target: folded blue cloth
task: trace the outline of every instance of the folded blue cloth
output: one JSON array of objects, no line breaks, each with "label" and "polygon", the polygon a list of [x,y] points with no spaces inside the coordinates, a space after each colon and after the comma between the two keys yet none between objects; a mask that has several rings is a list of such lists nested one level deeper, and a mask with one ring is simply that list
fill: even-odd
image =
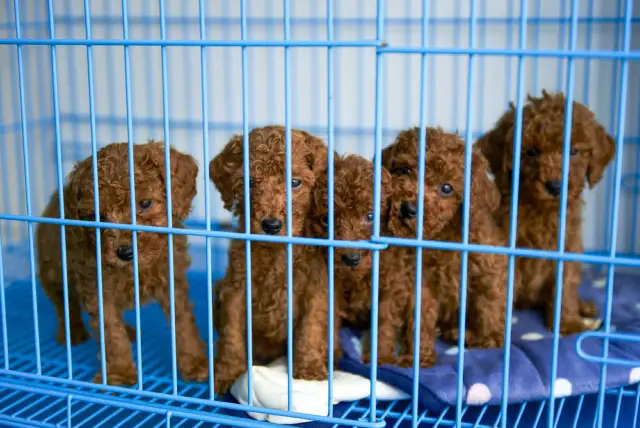
[{"label": "folded blue cloth", "polygon": [[[513,318],[508,401],[514,403],[549,398],[551,365],[553,341],[552,334],[545,328],[541,314],[533,311],[516,311]],[[463,391],[464,402],[471,405],[500,404],[502,397],[503,363],[504,349],[465,349]],[[419,403],[427,409],[437,411],[456,404],[457,358],[457,346],[438,341],[436,349],[439,357],[434,367],[420,370],[419,379]],[[584,361],[576,352],[577,334],[559,339],[555,393],[557,397],[594,393],[599,390],[600,364]],[[619,332],[640,334],[640,276],[627,273],[615,273],[612,318],[612,329]],[[638,359],[638,368],[610,364],[607,369],[606,388],[612,388],[640,381],[640,343],[610,340],[608,357],[629,360]],[[345,356],[340,363],[342,369],[368,377],[370,368],[362,362],[360,356],[361,346],[359,333],[345,328],[340,337]],[[580,290],[581,296],[596,301],[602,318],[605,304],[605,273],[589,272],[584,275]],[[380,366],[377,379],[411,394],[413,389],[413,368],[406,369],[393,366]],[[591,355],[602,355],[602,340],[591,338],[582,342],[583,350]]]}]

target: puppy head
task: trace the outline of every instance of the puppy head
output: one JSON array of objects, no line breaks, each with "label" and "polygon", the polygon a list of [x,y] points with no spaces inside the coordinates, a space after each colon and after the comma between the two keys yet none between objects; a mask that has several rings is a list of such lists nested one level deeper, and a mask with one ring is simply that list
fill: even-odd
[{"label": "puppy head", "polygon": [[[141,225],[167,227],[167,205],[166,194],[167,178],[164,160],[164,143],[151,141],[145,144],[134,145],[134,173],[136,208],[136,224]],[[97,154],[97,166],[100,219],[105,222],[130,224],[131,220],[128,160],[128,143],[113,143],[101,149]],[[95,217],[92,159],[88,157],[76,165],[68,177],[64,195],[65,213],[66,218],[94,221]],[[188,216],[193,198],[196,193],[196,178],[198,171],[198,166],[192,157],[170,148],[170,162],[172,214],[175,223],[183,220]],[[112,266],[128,266],[131,259],[132,240],[130,231],[110,229],[101,229],[102,257],[105,263]],[[164,250],[166,255],[167,237],[163,234],[139,232],[137,241],[139,261],[140,265],[154,262]],[[74,228],[81,241],[85,243],[94,251],[96,234],[94,228]]]},{"label": "puppy head", "polygon": [[[565,96],[561,93],[551,95],[544,90],[541,98],[528,97],[528,103],[523,108],[521,164],[520,171],[520,198],[535,203],[559,203],[562,174],[562,159],[565,111]],[[605,168],[615,155],[615,141],[595,119],[594,114],[582,104],[573,102],[568,192],[568,199],[579,199],[584,188],[585,179],[593,188],[602,177]],[[497,182],[503,187],[510,186],[512,171],[516,119],[515,106],[511,105],[511,109],[503,115],[495,128],[478,141],[478,145],[489,161]]]},{"label": "puppy head", "polygon": [[[334,165],[334,238],[340,240],[367,240],[371,238],[374,215],[374,166],[372,162],[357,155],[349,155],[336,158]],[[323,238],[328,238],[328,175],[323,173],[318,179],[314,194],[312,207],[309,213],[309,229],[312,236]],[[371,268],[371,251],[353,248],[335,248],[335,269],[359,277],[369,272]],[[391,175],[383,167],[381,177],[381,225],[385,226],[388,210],[389,200],[391,189]]]},{"label": "puppy head", "polygon": [[[423,238],[431,239],[448,226],[461,227],[464,190],[464,164],[465,144],[458,136],[433,128],[426,128],[426,166],[424,179]],[[419,127],[401,132],[392,145],[383,150],[383,165],[390,170],[394,177],[388,225],[389,232],[398,237],[416,238],[417,201],[419,188],[418,181]],[[478,150],[472,149],[472,161],[470,205],[471,215],[478,215],[495,211],[499,205],[500,196],[496,187],[487,175],[487,161]]]},{"label": "puppy head", "polygon": [[[250,213],[246,213],[244,207],[243,140],[243,136],[234,136],[217,156],[211,162],[209,168],[210,178],[220,192],[225,208],[239,217],[241,227],[244,227],[245,217],[249,216],[251,233],[259,234],[286,235],[286,171],[285,128],[281,126],[269,126],[253,129],[249,135],[249,161]],[[326,165],[327,155],[326,145],[318,138],[304,131],[291,129],[291,168],[292,236],[303,235],[305,219],[310,206],[312,193],[316,179]]]}]

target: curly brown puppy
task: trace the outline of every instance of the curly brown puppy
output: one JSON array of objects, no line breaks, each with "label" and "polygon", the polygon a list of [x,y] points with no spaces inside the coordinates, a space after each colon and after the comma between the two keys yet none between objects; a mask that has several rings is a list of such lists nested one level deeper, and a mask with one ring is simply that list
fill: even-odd
[{"label": "curly brown puppy", "polygon": [[[250,213],[244,211],[243,136],[234,136],[210,164],[210,177],[220,192],[226,209],[231,210],[239,219],[240,228],[244,231],[245,217],[249,216],[251,233],[286,236],[286,196],[285,129],[279,125],[253,129],[249,135]],[[293,250],[293,287],[294,379],[326,379],[328,374],[328,286],[327,271],[321,249],[317,247],[294,245]],[[287,354],[287,251],[284,243],[251,242],[251,258],[252,330],[253,358],[263,364]],[[215,374],[215,391],[220,394],[225,392],[235,380],[247,371],[246,277],[249,271],[245,263],[246,242],[233,240],[229,252],[229,265],[225,276],[215,284],[216,303],[214,321],[219,337],[216,351]],[[305,222],[317,176],[325,167],[328,153],[325,143],[306,132],[294,129],[291,134],[292,196],[292,236],[304,235]]]},{"label": "curly brown puppy", "polygon": [[[521,161],[517,232],[517,247],[553,251],[557,250],[562,169],[562,157],[565,114],[565,98],[562,93],[552,94],[543,91],[543,96],[539,98],[528,96],[528,102],[523,108]],[[601,178],[605,168],[615,155],[615,141],[596,120],[594,114],[582,104],[573,101],[569,178],[567,199],[566,236],[565,248],[567,252],[583,253],[581,230],[582,193],[585,181],[593,188]],[[488,159],[503,199],[496,216],[505,230],[509,229],[516,110],[513,103],[493,129],[480,139],[477,144]],[[543,310],[548,328],[552,328],[554,320],[554,304],[556,273],[556,262],[552,260],[518,257],[516,261],[519,286],[516,290],[515,303],[518,308],[534,308]],[[581,317],[594,317],[597,313],[597,308],[592,302],[580,300],[578,296],[582,267],[580,262],[564,262],[560,331],[563,336],[588,330]]]},{"label": "curly brown puppy", "polygon": [[[379,271],[379,305],[378,364],[393,364],[408,367],[413,364],[413,310],[414,306],[415,250],[409,248],[393,246],[380,252]],[[374,166],[372,162],[356,155],[348,155],[336,159],[334,167],[334,238],[341,240],[367,240],[371,238],[374,215]],[[352,248],[335,248],[334,277],[337,295],[341,300],[341,317],[345,323],[360,329],[366,329],[370,326],[371,308],[371,270],[372,254],[370,250],[360,250]],[[432,317],[432,322],[423,323],[421,327],[420,356],[420,367],[431,367],[435,361],[435,302],[428,288],[423,288],[422,305],[426,318]],[[327,238],[328,206],[327,174],[319,178],[314,197],[314,204],[309,214],[311,234],[318,237]],[[381,232],[385,234],[392,189],[392,178],[390,173],[383,168],[381,178]],[[401,352],[395,356],[396,340],[399,333],[401,338]],[[370,358],[366,349],[363,357],[366,362]]]},{"label": "curly brown puppy", "polygon": [[[433,128],[426,128],[426,164],[424,188],[424,206],[423,239],[453,242],[462,242],[464,171],[464,158],[465,144],[458,136]],[[504,340],[505,301],[508,257],[500,255],[473,252],[468,254],[468,320],[465,339],[467,346],[481,348],[502,347]],[[392,202],[389,217],[389,229],[395,236],[416,237],[416,204],[418,192],[418,169],[419,127],[400,132],[392,145],[383,150],[383,164],[396,177]],[[461,273],[461,252],[425,249],[423,263],[429,271],[429,286],[437,301],[438,324],[445,340],[454,341],[458,340],[458,323]],[[469,242],[474,244],[505,245],[503,234],[495,223],[492,216],[499,203],[499,193],[487,175],[487,161],[479,151],[472,150],[472,163],[470,205]]]},{"label": "curly brown puppy", "polygon": [[[133,360],[130,340],[135,340],[135,329],[123,323],[123,311],[134,308],[133,253],[131,231],[111,229],[101,229],[101,250],[105,349],[108,384],[131,385],[137,383],[137,370]],[[81,319],[81,305],[89,314],[94,332],[99,332],[96,257],[96,232],[94,228],[66,226],[67,267],[70,292],[69,306],[70,318],[70,342],[77,345],[89,337]],[[186,380],[203,381],[208,377],[208,367],[204,344],[196,327],[188,294],[189,285],[185,274],[190,264],[186,236],[174,235],[173,240],[177,357],[182,377]],[[167,227],[166,175],[163,143],[151,141],[146,144],[134,145],[135,195],[137,202],[136,223],[141,225]],[[131,222],[127,143],[113,143],[101,149],[97,154],[97,164],[100,216],[101,221],[127,224]],[[170,313],[168,274],[168,239],[166,234],[137,232],[140,303],[157,300],[168,318]],[[65,343],[64,309],[60,236],[60,225],[39,224],[36,231],[38,250],[38,276],[47,295],[54,303],[58,320],[57,342]],[[88,157],[75,165],[64,187],[64,214],[66,219],[95,220],[92,158]],[[182,227],[183,220],[188,216],[196,190],[197,165],[193,158],[171,148],[171,178],[173,227]],[[59,198],[56,190],[42,216],[54,218],[59,217]],[[103,374],[99,371],[93,381],[100,382]]]}]

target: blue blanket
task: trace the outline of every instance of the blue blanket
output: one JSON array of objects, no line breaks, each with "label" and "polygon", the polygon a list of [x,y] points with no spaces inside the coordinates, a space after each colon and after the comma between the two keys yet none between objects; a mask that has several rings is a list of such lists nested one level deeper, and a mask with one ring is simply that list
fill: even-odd
[{"label": "blue blanket", "polygon": [[[508,402],[513,403],[542,399],[549,397],[552,350],[552,334],[546,330],[540,313],[529,311],[515,311],[513,319]],[[500,349],[466,349],[464,359],[464,396],[468,405],[500,404],[502,397],[503,361],[504,350]],[[426,409],[438,411],[456,404],[457,358],[457,349],[456,345],[437,342],[438,361],[434,367],[420,370],[419,381],[419,401]],[[557,374],[555,389],[556,397],[593,393],[597,392],[599,387],[600,364],[587,362],[576,354],[577,334],[559,339]],[[626,273],[615,273],[612,319],[612,329],[619,332],[640,334],[640,276]],[[609,357],[630,360],[638,360],[638,369],[617,365],[608,365],[606,383],[607,389],[640,381],[640,344],[611,339],[609,346]],[[370,368],[362,362],[360,357],[361,347],[358,333],[346,329],[341,332],[341,343],[345,355],[340,363],[342,369],[368,377]],[[582,296],[593,300],[597,303],[602,317],[605,304],[605,274],[589,272],[584,275],[580,291]],[[413,382],[413,369],[405,369],[393,366],[381,366],[378,370],[378,379],[411,394]],[[591,338],[582,342],[583,350],[591,355],[602,355],[602,340]]]}]

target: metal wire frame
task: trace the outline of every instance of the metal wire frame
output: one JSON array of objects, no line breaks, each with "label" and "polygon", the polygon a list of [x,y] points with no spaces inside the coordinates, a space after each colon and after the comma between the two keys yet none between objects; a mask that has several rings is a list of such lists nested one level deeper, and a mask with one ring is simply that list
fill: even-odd
[{"label": "metal wire frame", "polygon": [[[135,248],[136,231],[153,231],[174,234],[205,237],[207,243],[207,275],[211,277],[210,238],[232,238],[246,240],[248,275],[247,275],[247,317],[250,338],[251,312],[250,246],[252,241],[282,242],[288,245],[287,287],[290,302],[292,288],[292,244],[329,246],[330,254],[333,255],[333,247],[367,248],[373,250],[373,302],[372,302],[372,328],[371,357],[373,367],[377,358],[377,273],[379,268],[379,251],[385,249],[387,245],[407,245],[416,248],[437,248],[461,251],[463,255],[462,276],[461,276],[461,311],[460,324],[464,330],[464,307],[466,302],[466,259],[470,251],[492,252],[509,255],[509,299],[512,299],[513,261],[515,256],[540,257],[557,260],[560,266],[565,261],[582,261],[588,263],[603,263],[608,265],[607,295],[608,294],[607,312],[605,316],[605,333],[586,333],[579,339],[579,344],[587,337],[599,337],[605,340],[603,357],[583,356],[602,364],[597,424],[601,426],[606,364],[631,364],[631,361],[608,359],[606,353],[609,339],[640,340],[636,336],[609,333],[614,266],[640,266],[640,261],[634,257],[617,257],[615,247],[618,226],[617,223],[621,185],[621,155],[624,141],[628,62],[640,59],[640,52],[630,50],[632,2],[627,0],[624,19],[610,18],[616,24],[624,22],[623,50],[576,50],[576,26],[581,20],[578,18],[578,0],[573,0],[571,17],[552,21],[570,23],[569,51],[561,48],[555,50],[526,49],[526,26],[543,22],[543,18],[529,19],[526,17],[527,1],[523,0],[520,19],[503,21],[520,25],[520,46],[516,49],[500,50],[494,48],[475,47],[477,22],[489,22],[487,18],[478,18],[474,0],[468,21],[471,29],[469,34],[469,48],[457,47],[457,48],[428,47],[428,25],[433,25],[428,18],[427,1],[423,1],[423,15],[419,22],[423,23],[421,47],[388,46],[384,40],[384,27],[395,21],[384,17],[385,1],[377,1],[376,40],[335,41],[332,36],[332,13],[327,14],[327,40],[290,40],[289,0],[284,0],[284,16],[285,40],[247,40],[248,25],[251,21],[246,15],[246,0],[241,1],[241,17],[240,17],[242,40],[208,40],[204,32],[209,19],[204,17],[204,6],[202,0],[199,3],[200,40],[166,40],[166,24],[163,1],[159,0],[161,41],[156,39],[134,40],[127,37],[127,0],[122,0],[123,39],[91,39],[91,23],[88,0],[84,2],[86,39],[55,39],[52,1],[48,0],[50,39],[22,39],[18,0],[14,0],[16,38],[0,39],[0,45],[17,46],[19,92],[20,94],[21,125],[27,195],[26,195],[27,216],[0,214],[0,220],[27,222],[32,281],[32,303],[33,303],[35,342],[37,355],[37,374],[41,373],[39,332],[38,332],[32,229],[35,222],[96,227],[96,235],[99,243],[99,228],[111,228],[132,231]],[[285,51],[285,113],[287,171],[287,222],[288,237],[280,238],[249,234],[248,222],[245,226],[246,233],[232,233],[212,230],[208,221],[205,229],[175,229],[171,226],[171,191],[170,178],[167,187],[169,227],[154,228],[135,225],[133,174],[130,174],[130,185],[132,190],[131,205],[133,215],[132,225],[111,224],[99,222],[99,205],[96,197],[96,222],[66,220],[61,210],[60,219],[45,219],[32,215],[29,183],[28,134],[22,49],[25,46],[49,46],[51,50],[53,84],[54,125],[55,125],[58,188],[62,188],[61,143],[59,134],[60,121],[62,120],[58,110],[57,72],[56,71],[56,46],[81,46],[87,48],[91,148],[94,163],[94,183],[97,183],[96,152],[96,114],[94,109],[92,48],[96,46],[115,46],[124,48],[127,106],[126,125],[131,150],[133,130],[130,93],[128,49],[133,46],[160,46],[162,55],[162,123],[165,136],[165,161],[169,165],[169,114],[168,114],[168,88],[166,48],[175,46],[192,46],[201,48],[203,156],[208,160],[207,130],[206,120],[206,47],[241,47],[243,68],[242,71],[242,98],[245,164],[245,178],[248,177],[248,133],[249,128],[247,71],[252,65],[247,61],[247,47],[282,47]],[[469,56],[465,140],[468,146],[465,152],[465,212],[463,217],[463,244],[420,240],[421,232],[415,240],[380,237],[380,212],[376,209],[374,215],[374,232],[369,242],[346,242],[333,239],[332,226],[334,219],[332,210],[329,215],[330,234],[327,240],[291,237],[291,177],[290,143],[291,144],[290,49],[300,47],[326,48],[329,60],[331,59],[332,49],[344,47],[371,48],[376,50],[375,152],[376,156],[374,193],[378,207],[380,198],[379,190],[382,135],[383,135],[383,93],[384,76],[382,70],[384,58],[391,54],[422,55],[420,149],[420,177],[424,176],[424,144],[426,144],[424,128],[426,127],[426,58],[429,55],[455,55],[459,57]],[[468,244],[469,206],[470,145],[473,136],[471,120],[473,114],[473,80],[476,59],[484,56],[518,57],[517,134],[515,148],[514,176],[518,177],[522,117],[523,76],[523,58],[553,57],[568,60],[567,86],[567,110],[570,112],[575,84],[573,69],[575,59],[613,59],[621,62],[621,96],[618,105],[619,119],[616,134],[620,154],[617,157],[613,176],[613,203],[609,254],[604,256],[565,253],[563,244],[558,252],[519,249],[515,247],[515,230],[517,220],[517,197],[513,198],[512,206],[511,239],[507,248]],[[564,242],[569,143],[565,143],[559,241]],[[172,310],[170,317],[172,338],[172,393],[177,394],[176,355],[175,355],[175,313],[173,312],[173,275],[170,275]],[[456,407],[456,423],[461,426],[464,411],[462,403],[463,352],[458,353],[458,402]],[[72,401],[87,400],[105,404],[100,399],[88,399],[80,394],[56,393],[61,398],[66,398],[69,424],[71,424]],[[508,359],[505,360],[504,394],[501,419],[503,428],[507,422]],[[376,400],[372,399],[368,411],[369,423],[361,423],[360,426],[380,426]],[[557,423],[553,394],[553,382],[549,402],[547,404],[547,420],[550,426]],[[138,327],[137,343],[140,394],[143,392],[140,330]],[[418,425],[424,419],[418,415],[417,393],[413,397],[412,425]],[[290,316],[288,324],[289,341],[288,341],[289,373],[291,374],[292,325]],[[71,352],[67,342],[68,384],[77,384],[72,380]],[[330,313],[333,309],[333,257],[330,262]],[[136,324],[139,327],[139,295],[138,294],[137,268],[134,274],[136,284]],[[104,336],[101,337],[101,348],[103,379],[107,379],[104,353]],[[327,126],[330,137],[328,141],[330,149],[333,144],[334,125],[331,118]],[[170,424],[171,417],[182,415],[177,410],[162,410]],[[557,358],[557,332],[559,327],[559,317],[555,321],[554,378],[555,358]],[[6,346],[6,323],[4,323],[5,369],[8,371],[8,347]],[[372,394],[375,397],[376,370],[371,370]],[[251,391],[251,344],[249,344],[249,390]],[[565,125],[565,142],[569,142],[570,118]],[[416,271],[416,293],[419,293],[420,262]],[[214,417],[202,419],[210,422],[228,422],[230,420]],[[262,426],[254,422],[236,422],[238,426]],[[608,18],[582,20],[586,23],[605,22]],[[423,216],[422,198],[419,198],[419,216]],[[328,61],[328,78],[332,79],[331,61]],[[331,408],[327,419],[312,417],[319,420],[338,421],[331,418]],[[517,179],[513,183],[514,195],[518,195]],[[437,425],[444,421],[445,413],[435,420]],[[291,402],[291,376],[289,376],[289,406]],[[34,392],[29,387],[6,386]],[[66,276],[63,280],[65,284],[65,301],[68,295]],[[562,268],[558,269],[558,283],[561,284]],[[556,293],[556,304],[561,296],[561,286]],[[330,207],[332,203],[332,181],[330,180]],[[328,85],[328,98],[331,99],[332,85]],[[209,199],[208,186],[205,186],[205,200]],[[245,195],[248,195],[248,180],[245,179]],[[423,180],[420,180],[420,195],[424,191]],[[244,198],[245,209],[249,207],[248,196]],[[129,169],[133,170],[132,156],[129,158]],[[329,161],[330,176],[333,169],[332,158]],[[460,338],[459,348],[464,349],[464,340]],[[266,413],[288,415],[287,412],[267,412]],[[100,263],[98,263],[97,274],[101,278]],[[468,22],[462,18],[456,18],[458,23]],[[333,107],[329,102],[329,118]],[[146,404],[140,407],[151,412]],[[327,6],[329,12],[332,8],[330,0]],[[118,403],[124,408],[129,405],[125,403]],[[122,393],[125,389],[111,389]],[[254,411],[264,411],[264,409],[251,408]],[[334,329],[329,329],[330,340]],[[68,306],[65,304],[65,313],[68,315]],[[212,334],[209,333],[209,342],[212,343]],[[418,352],[418,339],[414,352]],[[4,306],[4,294],[0,294]],[[560,412],[564,401],[558,406]],[[137,249],[133,252],[137,260]],[[102,313],[102,301],[100,303],[100,313]],[[66,329],[69,330],[67,315]],[[99,194],[95,184],[95,194]],[[329,388],[329,398],[333,388]],[[101,282],[98,283],[101,295]],[[289,316],[292,309],[289,303]],[[172,246],[169,249],[171,259]],[[159,394],[158,398],[168,394]],[[105,321],[100,317],[101,324]]]}]

